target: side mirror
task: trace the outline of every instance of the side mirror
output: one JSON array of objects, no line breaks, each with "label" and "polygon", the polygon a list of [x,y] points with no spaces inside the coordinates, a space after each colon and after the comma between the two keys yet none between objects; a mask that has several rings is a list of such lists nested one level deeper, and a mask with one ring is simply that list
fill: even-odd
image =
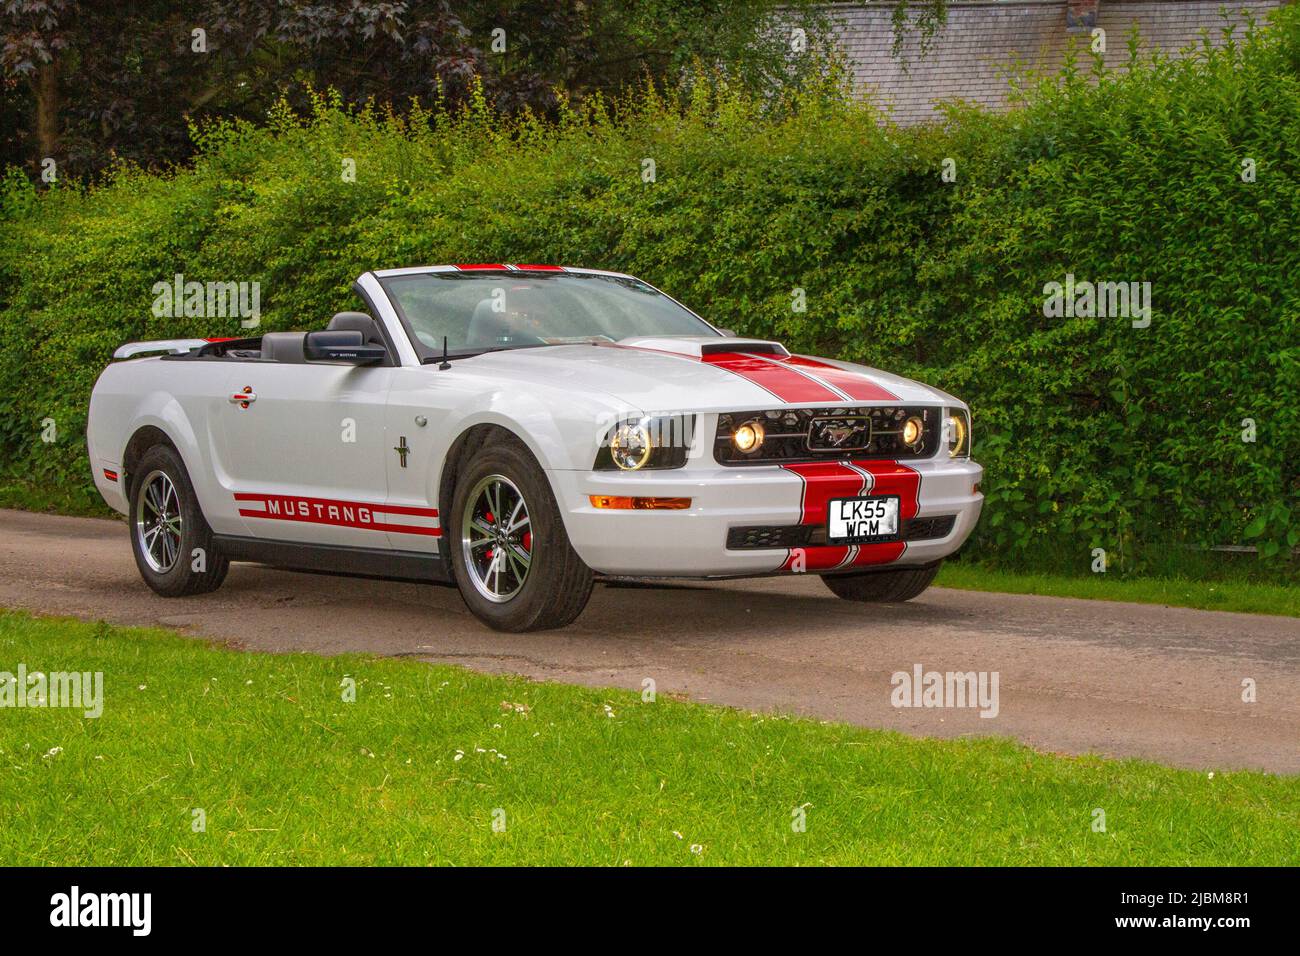
[{"label": "side mirror", "polygon": [[737,335],[736,331],[732,329],[726,328],[717,327],[717,331],[718,331],[725,337],[736,337]]},{"label": "side mirror", "polygon": [[304,341],[304,354],[307,361],[338,362],[360,365],[367,365],[382,362],[387,356],[386,349],[382,346],[366,344],[362,333],[358,331],[325,331],[307,332]]}]

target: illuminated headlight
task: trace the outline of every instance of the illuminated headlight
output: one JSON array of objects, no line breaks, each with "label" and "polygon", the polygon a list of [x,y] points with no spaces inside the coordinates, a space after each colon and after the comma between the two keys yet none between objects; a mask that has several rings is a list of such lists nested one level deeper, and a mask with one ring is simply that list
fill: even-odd
[{"label": "illuminated headlight", "polygon": [[907,446],[915,446],[921,438],[923,433],[923,421],[918,417],[911,417],[906,420],[902,428],[901,436],[903,444]]},{"label": "illuminated headlight", "polygon": [[683,467],[693,440],[695,415],[679,414],[629,419],[620,422],[605,432],[593,464],[594,470],[616,470],[629,471],[677,468]]},{"label": "illuminated headlight", "polygon": [[610,440],[610,454],[615,465],[622,470],[638,470],[648,462],[654,446],[649,431],[642,422],[628,422],[617,427]]},{"label": "illuminated headlight", "polygon": [[738,450],[744,453],[749,453],[758,449],[763,443],[765,436],[763,425],[757,421],[752,421],[743,424],[736,429],[732,438],[733,442]]},{"label": "illuminated headlight", "polygon": [[944,425],[945,438],[949,456],[953,458],[970,457],[970,429],[968,413],[960,409],[948,409]]}]

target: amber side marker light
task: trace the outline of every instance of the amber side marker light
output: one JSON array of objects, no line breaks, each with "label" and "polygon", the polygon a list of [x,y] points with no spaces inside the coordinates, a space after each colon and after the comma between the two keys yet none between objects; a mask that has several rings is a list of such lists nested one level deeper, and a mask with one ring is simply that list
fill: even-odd
[{"label": "amber side marker light", "polygon": [[624,510],[684,510],[690,508],[692,499],[688,497],[642,497],[590,495],[589,498],[593,507],[599,509]]}]

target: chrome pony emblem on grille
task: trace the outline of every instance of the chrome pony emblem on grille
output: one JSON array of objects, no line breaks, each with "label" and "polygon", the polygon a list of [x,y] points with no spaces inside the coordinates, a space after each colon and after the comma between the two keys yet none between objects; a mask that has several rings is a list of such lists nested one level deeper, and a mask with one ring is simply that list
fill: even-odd
[{"label": "chrome pony emblem on grille", "polygon": [[815,451],[848,451],[865,449],[871,440],[871,419],[866,416],[843,416],[839,417],[815,418],[810,422],[807,440],[808,449]]}]

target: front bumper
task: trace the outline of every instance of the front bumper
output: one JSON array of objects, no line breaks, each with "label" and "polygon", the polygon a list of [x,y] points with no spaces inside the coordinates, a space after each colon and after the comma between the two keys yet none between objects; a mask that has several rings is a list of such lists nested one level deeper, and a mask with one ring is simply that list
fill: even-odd
[{"label": "front bumper", "polygon": [[[782,466],[690,468],[644,473],[553,471],[550,476],[572,545],[586,564],[603,574],[642,577],[744,577],[784,571],[850,571],[870,566],[911,566],[929,563],[954,553],[971,533],[979,517],[984,497],[976,490],[984,469],[973,461],[938,460],[907,462],[902,470],[917,473],[913,519],[953,516],[951,528],[943,536],[885,546],[871,544],[860,549],[819,545],[765,548],[728,548],[728,536],[733,528],[808,526],[815,529],[825,523],[813,500],[827,490]],[[642,511],[597,509],[590,504],[590,495],[692,498],[689,510]]]}]

